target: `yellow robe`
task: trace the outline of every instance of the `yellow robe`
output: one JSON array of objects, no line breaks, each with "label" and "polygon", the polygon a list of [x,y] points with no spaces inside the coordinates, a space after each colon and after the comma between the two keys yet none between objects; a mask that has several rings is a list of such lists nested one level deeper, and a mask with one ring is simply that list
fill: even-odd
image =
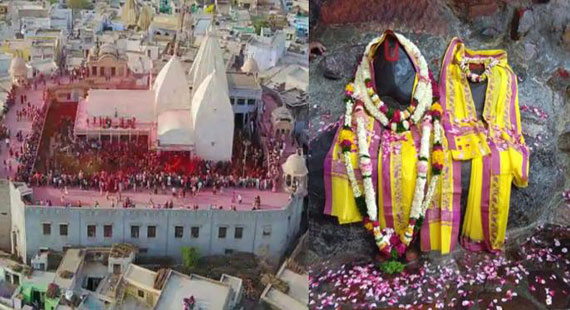
[{"label": "yellow robe", "polygon": [[[528,164],[529,151],[524,141],[521,128],[516,76],[508,64],[506,52],[502,50],[494,50],[474,51],[466,48],[459,38],[453,38],[444,57],[440,80],[441,101],[444,111],[444,127],[452,156],[455,161],[471,160],[472,168],[467,206],[461,238],[462,245],[468,249],[496,251],[502,248],[506,231],[510,198],[511,182],[520,187],[526,187],[528,183]],[[466,75],[459,66],[463,57],[475,58],[477,63],[489,64],[492,58],[499,62],[490,69],[482,119],[478,119],[469,84]]]},{"label": "yellow robe", "polygon": [[[372,177],[377,197],[378,213],[378,219],[381,228],[389,227],[394,229],[397,235],[401,235],[409,224],[409,219],[416,181],[418,156],[421,138],[421,129],[414,125],[410,130],[400,133],[395,133],[382,127],[378,121],[371,116],[367,115],[368,142],[373,169]],[[342,128],[340,126],[324,163],[324,176],[326,200],[325,205],[325,213],[337,217],[340,224],[359,222],[362,218],[356,206],[352,188],[347,174],[341,147],[337,138]],[[458,209],[455,205],[453,186],[449,189],[441,189],[440,185],[434,197],[434,202],[427,212],[431,217],[432,225],[424,225],[421,232],[422,244],[425,238],[426,244],[421,246],[425,250],[440,250],[445,254],[452,249],[458,236],[459,216]],[[362,192],[362,178],[359,170],[357,151],[353,150],[350,155],[354,171]],[[453,175],[451,167],[445,168],[440,183],[448,184]],[[447,204],[448,212],[442,217],[439,209],[442,204]],[[417,60],[410,56],[417,73]],[[371,52],[382,43],[382,39],[378,44],[371,48]],[[428,185],[432,175],[428,170]],[[418,83],[416,75],[415,88]],[[373,51],[369,58],[373,59]],[[446,144],[444,141],[444,154]],[[451,159],[446,162],[451,163]]]}]

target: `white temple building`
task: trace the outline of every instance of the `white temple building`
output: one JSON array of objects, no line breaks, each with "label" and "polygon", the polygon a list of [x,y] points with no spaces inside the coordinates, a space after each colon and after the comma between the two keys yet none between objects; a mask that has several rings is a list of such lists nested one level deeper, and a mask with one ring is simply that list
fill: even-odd
[{"label": "white temple building", "polygon": [[75,126],[75,134],[79,136],[98,137],[109,137],[116,140],[120,137],[147,136],[150,148],[166,151],[189,151],[194,155],[206,160],[219,161],[231,161],[234,129],[234,115],[229,97],[228,83],[222,53],[216,37],[209,35],[203,41],[189,72],[190,84],[177,55],[173,56],[161,70],[149,90],[91,89],[85,98],[79,101]]}]

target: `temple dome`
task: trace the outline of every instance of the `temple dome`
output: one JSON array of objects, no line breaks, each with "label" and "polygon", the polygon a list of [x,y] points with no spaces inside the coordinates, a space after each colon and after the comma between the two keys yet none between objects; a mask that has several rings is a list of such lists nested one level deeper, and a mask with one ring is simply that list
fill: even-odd
[{"label": "temple dome", "polygon": [[234,113],[229,98],[227,89],[220,88],[221,79],[225,77],[225,71],[223,75],[216,71],[212,71],[200,84],[195,91],[192,100],[191,110],[197,154],[200,158],[216,161],[227,161],[231,160],[233,140],[234,124]]},{"label": "temple dome", "polygon": [[220,46],[216,37],[208,33],[200,46],[189,73],[189,77],[191,80],[191,84],[193,88],[193,93],[195,93],[204,79],[213,72],[216,71],[220,77],[216,80],[219,82],[218,87],[228,93],[228,84],[226,74],[226,70]]},{"label": "temple dome", "polygon": [[155,93],[155,115],[157,116],[166,111],[173,110],[190,110],[190,93],[186,76],[181,63],[175,54],[160,71],[155,80],[152,88]]},{"label": "temple dome", "polygon": [[101,47],[99,51],[99,53],[101,56],[108,55],[112,55],[116,57],[118,56],[117,48],[112,44],[110,43],[104,43]]},{"label": "temple dome", "polygon": [[308,174],[308,170],[305,161],[304,156],[297,153],[293,153],[295,154],[290,155],[282,166],[283,171],[285,175],[290,175],[294,177],[303,177]]},{"label": "temple dome", "polygon": [[250,57],[249,57],[242,66],[241,69],[242,72],[249,74],[254,74],[259,72],[259,68],[257,63],[254,58]]}]

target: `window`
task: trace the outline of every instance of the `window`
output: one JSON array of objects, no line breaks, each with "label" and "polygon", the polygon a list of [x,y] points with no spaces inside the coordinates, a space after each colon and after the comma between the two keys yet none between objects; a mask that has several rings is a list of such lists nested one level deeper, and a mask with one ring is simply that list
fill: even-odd
[{"label": "window", "polygon": [[134,225],[132,226],[131,227],[131,238],[139,238],[139,226]]},{"label": "window", "polygon": [[248,105],[252,106],[255,105],[256,100],[254,99],[248,99]]},{"label": "window", "polygon": [[113,233],[112,225],[104,225],[104,237],[107,238],[111,238]]},{"label": "window", "polygon": [[245,99],[237,99],[237,104],[240,105],[245,105]]},{"label": "window", "polygon": [[87,228],[87,237],[92,238],[96,237],[96,226],[94,225],[88,225]]},{"label": "window", "polygon": [[96,76],[97,74],[97,66],[93,66],[92,69],[92,75]]},{"label": "window", "polygon": [[199,234],[200,228],[198,227],[191,227],[191,237],[194,238],[199,238]]},{"label": "window", "polygon": [[271,226],[269,225],[267,225],[263,227],[263,236],[266,237],[270,236],[271,234]]},{"label": "window", "polygon": [[232,249],[225,249],[225,254],[228,255],[235,253],[234,252],[234,250]]},{"label": "window", "polygon": [[111,76],[115,76],[116,74],[116,68],[115,67],[111,67]]},{"label": "window", "polygon": [[49,223],[44,223],[42,224],[43,228],[43,235],[51,235],[51,224]]},{"label": "window", "polygon": [[243,235],[243,227],[236,227],[235,229],[234,238],[237,239],[242,239]]},{"label": "window", "polygon": [[230,98],[230,102],[232,106],[233,104],[234,106],[235,100],[234,98]]},{"label": "window", "polygon": [[148,249],[146,248],[140,248],[138,252],[141,254],[145,254],[148,253]]},{"label": "window", "polygon": [[122,269],[120,264],[113,264],[113,273],[115,274],[119,274],[121,273],[121,269]]},{"label": "window", "polygon": [[60,236],[68,236],[68,224],[60,224],[59,227],[59,232]]},{"label": "window", "polygon": [[175,226],[175,238],[182,238],[183,236],[183,227],[181,226]]},{"label": "window", "polygon": [[104,76],[105,74],[105,67],[101,67],[100,70],[100,76]]},{"label": "window", "polygon": [[140,290],[138,290],[138,296],[142,298],[146,297],[145,296],[145,295],[144,291]]},{"label": "window", "polygon": [[148,226],[147,229],[147,238],[155,238],[156,236],[156,226]]},{"label": "window", "polygon": [[151,55],[151,51],[149,48],[147,51],[147,55],[150,59]]},{"label": "window", "polygon": [[222,239],[226,237],[227,229],[227,227],[219,227],[218,238]]}]

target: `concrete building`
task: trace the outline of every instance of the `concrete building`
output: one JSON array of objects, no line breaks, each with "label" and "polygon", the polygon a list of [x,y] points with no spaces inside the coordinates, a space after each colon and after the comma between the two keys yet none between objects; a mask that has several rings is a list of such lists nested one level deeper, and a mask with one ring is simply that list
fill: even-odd
[{"label": "concrete building", "polygon": [[247,125],[249,124],[259,107],[261,99],[262,91],[261,87],[254,76],[243,73],[233,73],[231,72],[227,74],[229,87],[230,100],[235,116],[235,126],[238,128],[248,128]]},{"label": "concrete building", "polygon": [[53,310],[58,309],[64,310],[71,309],[87,310],[102,309],[130,309],[145,310],[180,309],[185,303],[193,302],[197,309],[230,310],[240,304],[243,291],[241,279],[224,273],[218,281],[194,274],[186,275],[169,269],[149,270],[133,263],[137,249],[129,244],[115,244],[111,247],[70,248],[63,253],[43,252],[47,258],[41,269],[33,268],[10,259],[8,254],[0,252],[0,286],[2,292],[0,296],[0,309],[26,309],[31,306],[37,309]]},{"label": "concrete building", "polygon": [[228,210],[152,209],[148,208],[126,209],[100,209],[91,207],[73,208],[26,205],[22,199],[22,193],[28,191],[26,186],[10,183],[10,210],[11,234],[1,235],[5,239],[11,237],[11,252],[29,262],[37,253],[38,249],[43,248],[60,251],[70,247],[93,247],[110,246],[116,243],[129,243],[139,247],[139,256],[144,257],[169,257],[181,261],[180,249],[184,246],[196,247],[202,255],[221,255],[236,252],[247,252],[277,260],[282,256],[286,248],[298,234],[303,208],[302,198],[294,197],[283,209],[232,212]]},{"label": "concrete building", "polygon": [[120,55],[115,45],[108,43],[106,43],[100,46],[94,46],[90,51],[86,64],[90,71],[89,80],[98,81],[105,80],[111,78],[125,78],[129,75],[128,64],[128,58],[123,55]]},{"label": "concrete building", "polygon": [[9,70],[12,59],[12,56],[8,54],[0,53],[0,79],[4,77],[5,77],[9,76]]},{"label": "concrete building", "polygon": [[161,15],[154,16],[152,21],[148,29],[148,37],[150,42],[158,42],[171,41],[176,34],[178,30],[178,25],[179,21],[176,16],[169,15],[165,15],[161,14]]},{"label": "concrete building", "polygon": [[266,285],[260,299],[267,304],[274,310],[308,310],[309,298],[309,275],[306,269],[298,263],[298,258],[307,246],[307,233],[300,238],[298,244],[292,253],[290,257],[285,260],[281,266],[275,277],[287,284],[288,290],[283,291],[270,283]]},{"label": "concrete building", "polygon": [[73,22],[72,9],[68,8],[53,7],[50,11],[50,27],[56,29],[62,30],[66,33],[68,33],[72,30]]},{"label": "concrete building", "polygon": [[274,33],[268,34],[262,31],[262,35],[254,37],[248,42],[245,51],[246,57],[250,57],[255,59],[258,65],[260,72],[267,70],[277,65],[280,59],[286,51],[285,42],[285,33],[280,30]]},{"label": "concrete building", "polygon": [[58,45],[57,47],[57,42],[55,38],[49,38],[41,39],[33,39],[30,51],[30,61],[35,61],[46,60],[55,61]]}]

